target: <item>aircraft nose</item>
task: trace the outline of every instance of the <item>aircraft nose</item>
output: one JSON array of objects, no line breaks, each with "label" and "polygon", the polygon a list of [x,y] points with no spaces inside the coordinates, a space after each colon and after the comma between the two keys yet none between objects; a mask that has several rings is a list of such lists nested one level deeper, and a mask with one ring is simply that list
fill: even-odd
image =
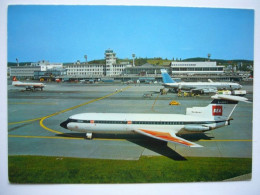
[{"label": "aircraft nose", "polygon": [[65,121],[61,123],[60,122],[60,126],[66,129],[67,129],[67,125],[69,122],[69,120],[67,120]]}]

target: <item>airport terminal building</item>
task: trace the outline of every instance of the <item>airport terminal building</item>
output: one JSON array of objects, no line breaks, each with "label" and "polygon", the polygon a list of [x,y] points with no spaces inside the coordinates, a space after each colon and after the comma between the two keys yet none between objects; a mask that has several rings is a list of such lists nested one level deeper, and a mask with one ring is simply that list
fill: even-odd
[{"label": "airport terminal building", "polygon": [[17,66],[13,67],[10,67],[10,69],[9,73],[11,77],[15,76],[19,78],[33,78],[34,76],[34,72],[37,71],[41,71],[41,67],[39,66]]},{"label": "airport terminal building", "polygon": [[59,63],[51,62],[43,60],[41,61],[39,61],[35,63],[31,63],[31,66],[37,67],[39,66],[41,67],[41,71],[45,71],[51,69],[59,69],[63,68],[63,63]]},{"label": "airport terminal building", "polygon": [[98,77],[109,76],[107,77],[121,75],[125,68],[131,66],[128,62],[124,62],[117,64],[116,59],[116,53],[113,52],[113,50],[109,49],[105,51],[105,64],[90,64],[86,62],[80,63],[79,61],[75,63],[69,64],[66,66],[67,74],[66,78],[81,78]]},{"label": "airport terminal building", "polygon": [[160,66],[154,65],[147,63],[145,64],[144,64],[140,66],[134,66],[126,67],[123,72],[122,74],[125,75],[139,75],[141,76],[152,75],[154,76],[161,75],[161,69],[163,68],[167,68],[168,70],[169,66],[167,67]]},{"label": "airport terminal building", "polygon": [[30,64],[32,65],[22,66],[16,66],[10,67],[10,71],[9,73],[11,77],[14,76],[18,77],[19,78],[35,78],[35,75],[38,80],[37,75],[43,75],[47,72],[49,72],[49,74],[53,74],[51,72],[53,71],[58,72],[56,71],[60,71],[64,72],[63,65],[63,63],[54,63],[47,61],[44,60],[33,63]]},{"label": "airport terminal building", "polygon": [[204,74],[223,74],[224,72],[224,66],[217,66],[216,62],[211,62],[207,61],[205,62],[171,62],[170,66],[172,74],[174,75],[179,74],[185,74],[189,75]]},{"label": "airport terminal building", "polygon": [[213,80],[229,81],[236,80],[241,80],[242,76],[239,77],[231,74],[224,74],[224,66],[217,66],[217,63],[212,61],[196,62],[177,61],[173,61],[163,66],[155,65],[147,63],[140,66],[134,66],[134,55],[133,58],[133,65],[130,61],[117,63],[116,53],[111,49],[106,49],[104,55],[104,60],[100,64],[96,64],[85,62],[76,61],[75,63],[69,63],[65,64],[61,63],[51,63],[44,60],[25,66],[13,66],[9,68],[9,72],[10,76],[16,76],[24,79],[29,78],[49,80],[60,79],[65,81],[90,80],[100,81],[99,80],[113,79],[124,82],[130,80],[141,80],[144,78],[152,79],[161,82],[161,69],[166,69],[168,73],[174,77],[180,78],[186,81],[205,81],[209,78]]}]

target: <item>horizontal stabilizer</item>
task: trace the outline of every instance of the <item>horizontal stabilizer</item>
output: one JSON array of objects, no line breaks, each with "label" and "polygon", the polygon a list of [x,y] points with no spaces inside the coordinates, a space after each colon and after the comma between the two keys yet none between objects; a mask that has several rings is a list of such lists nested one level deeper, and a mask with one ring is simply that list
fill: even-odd
[{"label": "horizontal stabilizer", "polygon": [[195,87],[197,88],[191,89],[191,92],[196,93],[196,92],[203,93],[216,93],[217,92],[217,88],[215,87],[202,87],[204,88],[200,87]]},{"label": "horizontal stabilizer", "polygon": [[211,96],[211,98],[216,99],[221,99],[235,101],[240,101],[250,103],[247,98],[238,96],[228,95],[223,95],[217,94],[213,96]]}]

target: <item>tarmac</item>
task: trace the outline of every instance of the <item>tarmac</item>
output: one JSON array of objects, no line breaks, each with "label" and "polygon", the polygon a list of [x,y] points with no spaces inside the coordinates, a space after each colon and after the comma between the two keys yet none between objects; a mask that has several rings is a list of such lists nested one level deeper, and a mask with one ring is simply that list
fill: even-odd
[{"label": "tarmac", "polygon": [[[232,116],[235,119],[231,121],[231,125],[201,134],[184,134],[180,136],[203,146],[202,148],[190,148],[177,145],[174,150],[168,148],[165,142],[137,134],[122,135],[106,134],[94,134],[93,140],[86,140],[84,134],[69,131],[60,127],[60,123],[73,114],[88,112],[123,113],[180,113],[185,114],[186,107],[199,106],[207,106],[211,101],[210,96],[190,97],[178,97],[173,93],[169,93],[165,95],[160,95],[159,90],[164,87],[158,84],[127,85],[123,84],[92,84],[70,83],[47,83],[43,91],[26,91],[8,84],[8,155],[30,155],[49,156],[105,159],[137,160],[142,156],[155,156],[162,155],[177,160],[185,159],[185,157],[231,157],[252,158],[252,122],[253,104],[241,102],[238,105]],[[252,101],[253,90],[252,86],[244,86],[249,93],[246,97]],[[180,102],[180,106],[170,106],[169,102],[173,100]],[[147,92],[153,95],[148,98],[142,96]]]}]

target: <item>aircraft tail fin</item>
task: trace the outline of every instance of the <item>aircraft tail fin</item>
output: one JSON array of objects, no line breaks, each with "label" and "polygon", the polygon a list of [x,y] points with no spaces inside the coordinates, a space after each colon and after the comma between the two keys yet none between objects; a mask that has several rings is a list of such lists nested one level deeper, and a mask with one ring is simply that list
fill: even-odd
[{"label": "aircraft tail fin", "polygon": [[249,103],[247,98],[243,97],[228,95],[214,95],[213,97],[212,95],[213,100],[208,106],[204,107],[197,107],[187,108],[186,110],[186,114],[188,115],[192,115],[201,117],[206,118],[204,117],[214,118],[214,120],[218,120],[222,119],[225,120],[229,120],[239,101],[241,101]]},{"label": "aircraft tail fin", "polygon": [[165,69],[161,69],[162,79],[163,77],[163,83],[175,83],[175,82],[170,76]]},{"label": "aircraft tail fin", "polygon": [[18,79],[14,76],[12,80],[12,85],[16,85],[21,83],[23,82],[18,81]]}]

